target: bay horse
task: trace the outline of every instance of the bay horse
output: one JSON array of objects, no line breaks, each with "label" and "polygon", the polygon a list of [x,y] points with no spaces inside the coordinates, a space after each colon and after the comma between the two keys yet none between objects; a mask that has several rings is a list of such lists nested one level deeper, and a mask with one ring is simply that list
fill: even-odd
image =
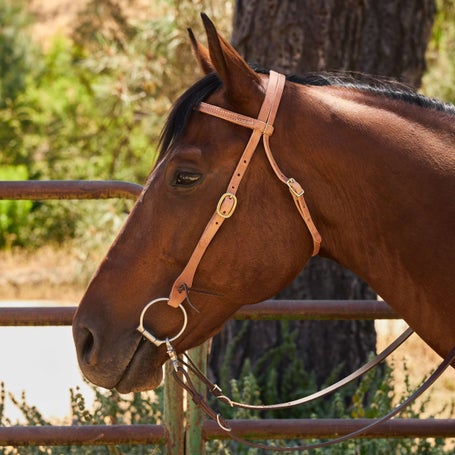
[{"label": "bay horse", "polygon": [[139,319],[156,340],[172,337],[177,353],[195,346],[217,333],[225,321],[242,306],[268,299],[290,283],[314,253],[333,259],[365,279],[438,354],[445,357],[455,344],[455,108],[387,84],[367,85],[320,76],[299,79],[253,70],[220,34],[207,16],[203,16],[208,43],[208,50],[189,33],[197,59],[206,75],[187,90],[174,105],[163,131],[159,159],[124,226],[91,281],[74,317],[73,332],[80,368],[92,383],[124,393],[157,388],[162,379],[162,366],[167,358],[165,343],[151,343],[137,330]]}]

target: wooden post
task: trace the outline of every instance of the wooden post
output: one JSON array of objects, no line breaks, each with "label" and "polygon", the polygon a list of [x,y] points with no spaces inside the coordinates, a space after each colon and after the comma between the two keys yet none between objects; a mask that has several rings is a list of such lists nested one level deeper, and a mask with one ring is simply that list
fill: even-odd
[{"label": "wooden post", "polygon": [[[187,419],[186,442],[186,448],[185,455],[192,455],[196,454],[205,455],[205,442],[202,436],[202,429],[205,418],[205,414],[198,408],[187,394]],[[206,341],[201,345],[190,350],[189,355],[198,368],[206,374],[207,368],[208,349],[210,341]],[[193,378],[193,382],[197,391],[205,397],[206,395],[206,389],[204,384],[194,376]]]},{"label": "wooden post", "polygon": [[183,389],[177,384],[172,375],[173,369],[172,363],[169,360],[165,365],[164,399],[164,421],[169,433],[169,441],[166,450],[166,455],[182,455],[184,452],[184,442],[185,427],[184,420],[183,397]]}]

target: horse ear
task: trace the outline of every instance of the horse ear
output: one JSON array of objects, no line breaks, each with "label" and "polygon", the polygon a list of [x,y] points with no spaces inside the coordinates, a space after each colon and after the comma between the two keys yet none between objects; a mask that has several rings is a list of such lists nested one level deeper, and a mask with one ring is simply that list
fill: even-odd
[{"label": "horse ear", "polygon": [[244,59],[238,53],[229,42],[219,35],[214,25],[207,15],[203,13],[201,15],[207,36],[211,62],[223,83],[227,96],[234,100],[243,100],[251,98],[251,94],[262,93],[261,86],[261,80],[257,73],[251,69]]},{"label": "horse ear", "polygon": [[199,65],[204,73],[204,74],[208,74],[215,71],[215,69],[210,59],[209,50],[204,46],[195,38],[194,34],[190,28],[188,28],[188,31],[194,53],[198,61]]}]

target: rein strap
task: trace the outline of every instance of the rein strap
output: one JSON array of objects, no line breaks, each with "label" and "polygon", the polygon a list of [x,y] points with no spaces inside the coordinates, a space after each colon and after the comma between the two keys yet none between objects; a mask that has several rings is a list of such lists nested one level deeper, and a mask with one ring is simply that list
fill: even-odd
[{"label": "rein strap", "polygon": [[[382,417],[374,419],[368,424],[350,433],[328,440],[302,445],[297,445],[292,447],[270,446],[260,443],[254,443],[236,435],[232,430],[227,420],[210,407],[204,396],[195,387],[189,375],[189,371],[193,372],[207,385],[213,385],[192,363],[185,363],[173,352],[171,358],[176,359],[173,363],[174,369],[173,375],[175,379],[187,392],[195,404],[201,408],[209,418],[217,422],[218,426],[232,439],[244,445],[254,448],[276,452],[296,452],[307,451],[319,448],[328,447],[356,437],[369,435],[374,428],[388,421],[401,412],[432,386],[442,374],[455,360],[455,346],[433,372],[412,394]],[[232,406],[250,409],[282,409],[302,404],[311,401],[337,389],[358,377],[358,373],[364,373],[370,369],[369,363],[332,387],[310,396],[293,402],[280,404],[275,406],[252,406],[234,402],[219,394],[220,390],[210,390],[219,399]],[[399,345],[412,333],[412,329],[408,329],[386,349],[389,353]],[[374,364],[378,363],[375,358]]]},{"label": "rein strap", "polygon": [[253,130],[249,140],[231,178],[226,191],[220,198],[215,211],[203,232],[185,268],[173,284],[169,298],[168,305],[177,308],[186,298],[185,289],[191,288],[196,270],[207,248],[224,221],[233,214],[237,205],[236,193],[262,136],[267,158],[276,176],[287,185],[297,208],[311,235],[313,242],[313,256],[318,254],[322,239],[314,223],[304,198],[304,192],[300,184],[293,178],[289,178],[284,175],[277,164],[272,154],[269,143],[269,138],[274,132],[273,125],[285,85],[285,76],[271,70],[264,100],[257,119],[245,116],[220,107],[201,102],[195,109],[201,112]]}]

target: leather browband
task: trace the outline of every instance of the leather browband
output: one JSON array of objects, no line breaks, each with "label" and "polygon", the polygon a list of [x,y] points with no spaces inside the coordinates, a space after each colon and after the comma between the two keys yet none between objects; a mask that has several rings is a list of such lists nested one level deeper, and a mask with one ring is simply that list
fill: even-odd
[{"label": "leather browband", "polygon": [[313,221],[303,195],[304,191],[301,186],[295,179],[286,177],[279,168],[272,154],[269,143],[269,137],[274,133],[273,125],[285,84],[285,76],[271,70],[265,97],[257,119],[238,114],[220,107],[201,102],[195,109],[199,111],[254,130],[253,131],[228,185],[226,192],[221,196],[216,209],[200,238],[185,268],[173,284],[169,298],[168,304],[173,307],[178,307],[186,297],[185,289],[190,289],[198,266],[207,248],[223,222],[233,214],[237,204],[236,192],[262,136],[266,154],[272,168],[279,179],[288,186],[297,208],[305,223],[313,239],[313,256],[318,254],[322,239]]}]

